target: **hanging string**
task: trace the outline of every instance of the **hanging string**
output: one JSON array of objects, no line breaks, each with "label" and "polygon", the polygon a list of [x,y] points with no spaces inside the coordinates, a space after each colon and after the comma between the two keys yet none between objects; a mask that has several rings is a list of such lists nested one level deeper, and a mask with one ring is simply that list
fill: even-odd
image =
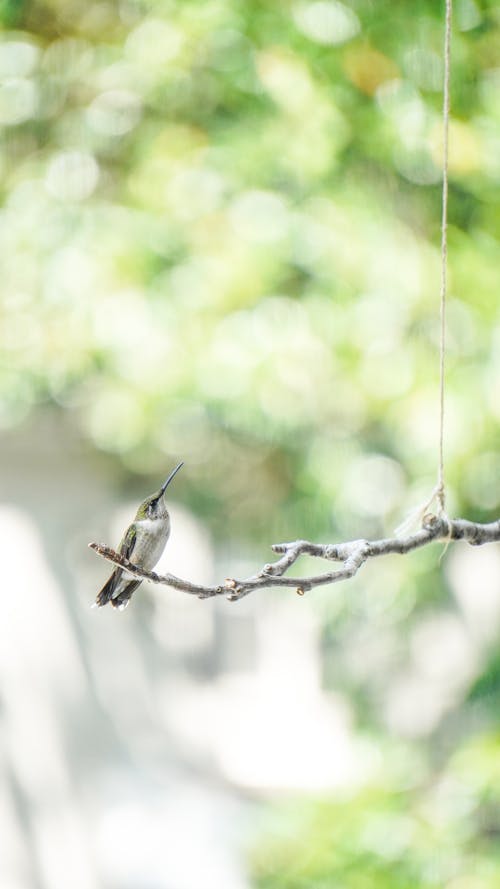
[{"label": "hanging string", "polygon": [[431,507],[436,499],[439,516],[445,516],[445,504],[446,498],[444,468],[444,428],[445,406],[445,371],[446,325],[447,269],[447,229],[448,195],[449,135],[450,101],[451,41],[452,27],[452,0],[445,0],[444,57],[443,102],[442,120],[443,124],[442,199],[441,230],[441,273],[440,296],[440,335],[439,358],[439,434],[438,457],[438,476],[437,483],[427,501],[419,505],[396,530],[397,534],[406,534],[417,521],[421,522],[424,515]]},{"label": "hanging string", "polygon": [[439,370],[440,374],[439,393],[440,408],[439,427],[439,456],[438,479],[436,494],[440,514],[444,513],[446,496],[445,491],[444,468],[444,406],[446,325],[447,267],[447,221],[448,199],[448,164],[450,97],[451,39],[452,0],[446,0],[445,38],[444,43],[444,76],[443,99],[443,170],[442,193],[441,244],[441,277],[440,300],[440,363]]}]

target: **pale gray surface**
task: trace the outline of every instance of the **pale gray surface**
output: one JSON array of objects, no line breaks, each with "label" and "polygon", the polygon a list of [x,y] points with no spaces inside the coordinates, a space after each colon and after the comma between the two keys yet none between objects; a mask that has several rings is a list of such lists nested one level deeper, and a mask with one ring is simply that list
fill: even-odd
[{"label": "pale gray surface", "polygon": [[[3,584],[4,593],[0,637],[1,718],[0,883],[3,889],[190,889],[198,886],[243,889],[247,885],[238,849],[245,808],[237,793],[191,751],[183,750],[158,704],[168,676],[169,693],[176,695],[176,673],[211,676],[215,670],[213,636],[196,629],[194,655],[186,639],[184,651],[162,643],[151,629],[159,620],[146,590],[124,615],[110,610],[90,611],[91,602],[108,569],[85,546],[90,535],[112,533],[106,521],[117,511],[111,461],[92,460],[62,417],[56,414],[4,436],[0,444],[1,465],[0,528],[9,570]],[[208,543],[201,532],[200,551],[210,558]]]}]

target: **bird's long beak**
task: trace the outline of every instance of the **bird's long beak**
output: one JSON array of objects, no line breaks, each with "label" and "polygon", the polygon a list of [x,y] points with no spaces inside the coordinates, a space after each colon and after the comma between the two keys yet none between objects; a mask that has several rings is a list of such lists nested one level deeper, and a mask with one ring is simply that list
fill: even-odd
[{"label": "bird's long beak", "polygon": [[170,474],[162,486],[160,490],[160,496],[164,496],[163,495],[166,489],[176,474],[184,464],[183,462],[180,462]]}]

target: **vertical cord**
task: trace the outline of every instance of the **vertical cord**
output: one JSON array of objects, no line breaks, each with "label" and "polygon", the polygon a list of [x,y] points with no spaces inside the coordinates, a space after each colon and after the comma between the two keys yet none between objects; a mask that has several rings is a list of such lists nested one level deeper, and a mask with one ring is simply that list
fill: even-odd
[{"label": "vertical cord", "polygon": [[452,0],[446,0],[446,10],[444,52],[443,118],[443,169],[442,192],[441,245],[441,276],[440,299],[440,354],[439,371],[440,375],[439,390],[440,409],[439,428],[439,457],[438,480],[436,493],[440,514],[445,512],[444,451],[444,409],[446,325],[447,267],[447,221],[448,199],[448,155],[450,104],[450,82],[451,36]]},{"label": "vertical cord", "polygon": [[447,222],[448,200],[448,152],[449,138],[450,90],[452,0],[445,0],[446,15],[445,20],[444,53],[443,110],[442,116],[443,126],[443,160],[441,234],[441,275],[440,298],[440,341],[439,364],[439,429],[438,474],[437,482],[427,501],[419,505],[396,529],[396,534],[407,534],[418,518],[421,522],[424,515],[437,499],[438,514],[445,518],[445,502],[446,498],[444,474],[444,431],[445,399],[445,368],[446,322],[447,270]]}]

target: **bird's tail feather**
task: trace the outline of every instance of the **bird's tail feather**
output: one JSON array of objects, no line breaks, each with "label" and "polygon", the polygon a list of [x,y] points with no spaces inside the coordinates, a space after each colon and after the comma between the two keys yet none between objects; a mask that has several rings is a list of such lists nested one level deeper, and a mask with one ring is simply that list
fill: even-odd
[{"label": "bird's tail feather", "polygon": [[134,591],[140,585],[141,581],[131,581],[120,593],[111,599],[111,605],[119,610],[124,610],[127,606]]},{"label": "bird's tail feather", "polygon": [[101,607],[107,604],[112,598],[113,593],[116,589],[118,578],[114,571],[108,580],[99,592],[94,603],[97,607]]}]

